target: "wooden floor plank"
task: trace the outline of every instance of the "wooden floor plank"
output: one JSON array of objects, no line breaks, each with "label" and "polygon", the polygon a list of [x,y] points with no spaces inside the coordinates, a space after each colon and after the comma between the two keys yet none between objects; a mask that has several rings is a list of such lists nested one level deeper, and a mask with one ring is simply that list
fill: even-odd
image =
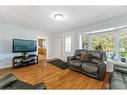
[{"label": "wooden floor plank", "polygon": [[109,77],[108,72],[106,75],[104,80],[102,81],[95,79],[80,73],[69,69],[63,70],[52,65],[47,63],[48,64],[44,64],[44,62],[40,62],[37,64],[28,66],[20,68],[12,69],[13,68],[1,69],[0,72],[0,76],[7,75],[5,74],[12,73],[19,79],[32,84],[36,84],[41,82],[45,82],[47,86],[48,89],[105,89],[107,81],[108,81]]}]

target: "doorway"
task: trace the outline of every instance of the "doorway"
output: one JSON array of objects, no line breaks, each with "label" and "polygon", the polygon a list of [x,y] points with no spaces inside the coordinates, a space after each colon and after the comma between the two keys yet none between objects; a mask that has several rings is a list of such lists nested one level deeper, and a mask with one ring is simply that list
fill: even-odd
[{"label": "doorway", "polygon": [[46,47],[46,39],[40,38],[38,38],[38,59],[39,61],[44,60],[45,60],[47,55],[46,54],[46,50],[47,52]]}]

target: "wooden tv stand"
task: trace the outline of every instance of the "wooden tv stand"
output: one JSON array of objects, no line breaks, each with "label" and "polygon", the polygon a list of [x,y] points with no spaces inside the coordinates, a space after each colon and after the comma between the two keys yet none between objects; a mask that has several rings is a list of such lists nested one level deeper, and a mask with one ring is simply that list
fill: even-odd
[{"label": "wooden tv stand", "polygon": [[13,68],[17,67],[21,67],[34,64],[38,63],[38,56],[36,55],[30,55],[26,56],[17,56],[13,57],[13,62],[12,66]]}]

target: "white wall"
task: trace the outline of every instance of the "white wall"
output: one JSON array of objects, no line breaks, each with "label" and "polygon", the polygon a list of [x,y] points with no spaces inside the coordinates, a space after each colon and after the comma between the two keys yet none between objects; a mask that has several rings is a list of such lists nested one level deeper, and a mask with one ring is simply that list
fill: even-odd
[{"label": "white wall", "polygon": [[[51,34],[49,35],[48,33],[41,31],[39,31],[35,30],[22,27],[12,25],[4,24],[0,24],[0,68],[4,68],[12,66],[12,58],[15,54],[13,52],[12,54],[12,39],[16,38],[21,39],[37,40],[38,37],[45,37],[47,39],[48,45],[48,58],[52,57],[53,55],[52,51],[54,50],[52,50],[53,48],[52,43],[52,39]],[[16,55],[20,55],[18,54],[16,54]],[[51,45],[50,47],[50,45],[51,44]],[[50,48],[51,47],[52,47],[52,48]]]}]

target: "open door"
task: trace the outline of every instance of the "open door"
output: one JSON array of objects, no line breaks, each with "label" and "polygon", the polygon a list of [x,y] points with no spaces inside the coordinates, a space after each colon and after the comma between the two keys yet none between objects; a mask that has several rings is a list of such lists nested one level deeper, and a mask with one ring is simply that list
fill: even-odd
[{"label": "open door", "polygon": [[39,61],[47,59],[46,58],[46,39],[39,38],[38,41],[38,59]]}]

